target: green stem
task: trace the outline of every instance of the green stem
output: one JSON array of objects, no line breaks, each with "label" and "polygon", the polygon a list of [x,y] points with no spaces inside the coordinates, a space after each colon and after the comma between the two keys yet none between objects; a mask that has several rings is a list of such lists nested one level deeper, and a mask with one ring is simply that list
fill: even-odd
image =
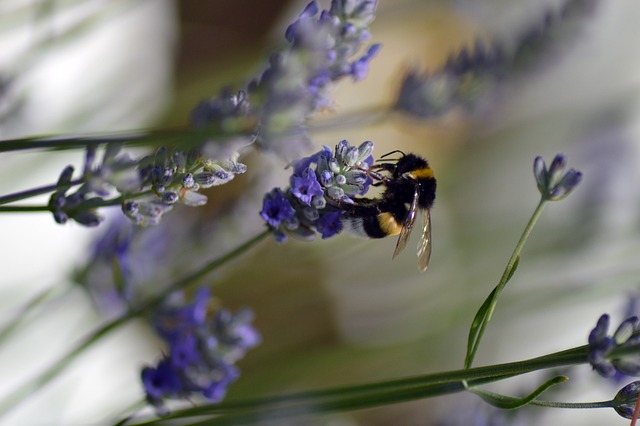
[{"label": "green stem", "polygon": [[208,263],[196,271],[180,279],[160,293],[124,315],[101,326],[54,363],[47,369],[18,389],[13,392],[0,403],[0,416],[4,415],[14,408],[27,397],[32,395],[45,386],[86,349],[96,342],[133,318],[141,315],[160,304],[169,294],[177,290],[182,289],[198,281],[209,273],[242,254],[270,234],[271,230],[266,230],[224,255]]},{"label": "green stem", "polygon": [[[45,289],[30,300],[15,314],[12,320],[11,320],[0,329],[0,345],[4,343],[7,338],[20,327],[21,324],[27,320],[28,316],[34,312],[38,308],[42,306],[44,302],[49,301],[53,293],[58,289],[56,287]],[[61,298],[69,292],[70,288],[66,288],[57,298]]]},{"label": "green stem", "polygon": [[122,412],[123,414],[119,417],[123,418],[112,426],[123,426],[127,424],[136,414],[147,406],[147,401],[144,399],[137,401],[126,408]]},{"label": "green stem", "polygon": [[153,135],[157,137],[159,134],[155,133],[137,134],[124,134],[121,136],[112,135],[114,136],[78,137],[61,138],[33,137],[0,141],[0,152],[6,152],[27,150],[42,149],[68,150],[72,149],[85,148],[89,146],[98,146],[107,143],[120,143],[130,145],[141,145]]},{"label": "green stem", "polygon": [[519,261],[520,255],[525,244],[544,208],[548,201],[542,197],[528,222],[509,260],[501,278],[498,284],[493,291],[480,323],[476,334],[474,335],[473,325],[470,334],[468,351],[465,361],[465,368],[470,368],[474,359],[488,323],[495,309],[499,296],[512,276]]},{"label": "green stem", "polygon": [[36,212],[45,212],[50,211],[49,207],[45,205],[24,205],[22,206],[0,206],[0,213],[15,213]]},{"label": "green stem", "polygon": [[[394,392],[372,393],[349,398],[313,402],[281,407],[270,407],[260,410],[246,412],[223,414],[219,417],[207,418],[186,424],[191,426],[238,425],[253,424],[266,421],[284,419],[318,413],[342,412],[376,407],[443,395],[465,391],[465,385],[461,382],[422,386]],[[164,424],[168,425],[172,423],[161,420],[156,424]]]},{"label": "green stem", "polygon": [[234,421],[228,424],[236,424],[236,419],[240,423],[266,415],[281,418],[311,412],[345,410],[363,408],[464,391],[470,386],[475,386],[538,370],[585,363],[588,357],[587,345],[523,361],[446,372],[360,385],[294,393],[271,397],[225,402],[219,404],[196,407],[178,411],[167,417],[148,422],[154,424],[161,424],[172,419],[228,413]]},{"label": "green stem", "polygon": [[574,409],[580,409],[603,408],[613,408],[615,403],[613,400],[606,401],[590,402],[575,403],[534,400],[528,404],[543,407],[555,408]]},{"label": "green stem", "polygon": [[93,136],[77,137],[32,137],[0,141],[0,152],[5,152],[40,149],[57,150],[70,150],[111,143],[117,143],[129,146],[143,146],[176,145],[194,146],[208,140],[221,140],[244,135],[250,136],[255,130],[249,123],[244,123],[236,128],[231,136],[225,129],[212,127],[205,129],[192,129],[164,130],[137,132],[124,132],[117,134],[106,134]]},{"label": "green stem", "polygon": [[[153,190],[147,190],[140,193],[123,195],[115,198],[92,203],[90,207],[92,209],[105,207],[118,206],[126,201],[141,198],[153,194]],[[52,209],[47,205],[20,205],[18,206],[0,206],[0,213],[4,212],[8,213],[17,212],[48,212]]]},{"label": "green stem", "polygon": [[0,197],[0,205],[2,205],[16,201],[52,192],[57,190],[61,190],[68,189],[83,182],[83,179],[78,179],[73,181],[66,185],[60,185],[56,184],[40,187],[25,191],[18,192]]},{"label": "green stem", "polygon": [[89,146],[97,146],[108,143],[119,143],[130,146],[171,144],[184,140],[185,136],[194,133],[188,130],[177,131],[173,131],[133,132],[124,132],[121,134],[109,134],[85,137],[69,137],[65,138],[55,137],[32,137],[1,141],[0,144],[0,152],[5,152],[26,150],[41,149],[68,150],[72,149],[85,148]]}]

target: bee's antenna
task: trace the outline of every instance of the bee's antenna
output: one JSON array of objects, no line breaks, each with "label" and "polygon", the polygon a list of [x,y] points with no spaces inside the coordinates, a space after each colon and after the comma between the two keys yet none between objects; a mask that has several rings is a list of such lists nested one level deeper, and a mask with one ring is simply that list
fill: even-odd
[{"label": "bee's antenna", "polygon": [[402,154],[403,157],[407,155],[402,151],[400,150],[395,150],[381,156],[380,158],[385,158],[393,154],[398,153]]}]

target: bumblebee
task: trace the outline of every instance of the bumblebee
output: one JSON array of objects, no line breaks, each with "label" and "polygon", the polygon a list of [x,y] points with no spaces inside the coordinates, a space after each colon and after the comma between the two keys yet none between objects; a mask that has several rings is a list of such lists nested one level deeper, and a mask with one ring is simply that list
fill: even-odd
[{"label": "bumblebee", "polygon": [[422,272],[427,269],[431,253],[431,225],[430,210],[435,200],[436,182],[433,171],[425,159],[414,154],[405,154],[401,151],[392,151],[381,158],[397,153],[403,155],[397,159],[388,159],[371,167],[368,173],[374,181],[373,186],[384,186],[384,192],[380,198],[354,198],[354,203],[344,206],[344,223],[357,235],[369,238],[381,238],[400,234],[393,254],[393,259],[404,249],[414,226],[418,210],[423,211],[423,226],[417,249],[418,267]]}]

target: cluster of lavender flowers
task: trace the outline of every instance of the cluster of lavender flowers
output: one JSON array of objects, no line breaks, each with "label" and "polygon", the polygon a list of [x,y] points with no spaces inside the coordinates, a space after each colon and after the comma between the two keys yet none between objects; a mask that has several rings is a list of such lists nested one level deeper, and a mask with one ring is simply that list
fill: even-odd
[{"label": "cluster of lavender flowers", "polygon": [[[363,47],[370,38],[368,27],[374,17],[377,0],[333,0],[329,9],[321,10],[313,0],[286,30],[287,48],[271,56],[267,69],[237,92],[225,90],[220,96],[201,102],[190,115],[196,140],[184,149],[160,147],[152,154],[137,160],[121,152],[121,143],[107,143],[100,163],[96,163],[97,145],[88,147],[82,178],[74,180],[72,166],[63,170],[48,206],[57,222],[64,223],[70,219],[89,227],[101,223],[97,208],[119,204],[127,217],[136,225],[154,225],[177,203],[195,207],[207,203],[207,197],[198,190],[227,183],[248,168],[238,161],[242,148],[252,144],[291,159],[311,146],[305,123],[312,113],[332,105],[328,92],[330,84],[346,77],[358,81],[366,76],[370,62],[380,49],[378,43]],[[141,377],[147,402],[155,407],[158,414],[166,413],[166,401],[201,396],[213,403],[221,400],[240,373],[235,363],[260,342],[261,336],[252,325],[253,315],[247,308],[234,314],[224,309],[210,310],[211,291],[201,288],[188,303],[183,291],[175,291],[159,303],[146,305],[138,292],[155,277],[144,277],[143,265],[178,256],[158,254],[169,246],[165,241],[149,245],[139,254],[131,250],[134,237],[130,222],[129,227],[113,226],[98,246],[87,274],[99,274],[98,265],[113,268],[110,289],[131,314],[147,313],[154,329],[165,342],[168,350],[155,365],[142,368]],[[289,188],[275,188],[265,195],[260,214],[278,242],[284,242],[290,234],[304,239],[329,238],[343,231],[345,210],[368,192],[377,176],[372,170],[374,145],[370,140],[354,147],[344,139],[332,149],[326,146],[315,154],[292,161]],[[500,43],[485,44],[479,41],[449,58],[441,71],[423,76],[413,70],[406,75],[394,108],[418,117],[432,117],[458,106],[476,108],[478,97],[516,67],[534,47],[543,44],[557,22],[572,13],[574,7],[592,0],[569,0],[557,15],[546,14],[541,27],[523,33],[510,53]],[[608,336],[609,316],[603,315],[589,337],[588,360],[598,373],[608,378],[616,373],[640,375],[640,361],[634,352],[639,345],[637,316],[625,320],[612,336]],[[534,174],[543,202],[562,200],[580,183],[583,174],[573,169],[566,171],[567,159],[561,153],[547,166],[540,156],[534,161]],[[634,382],[616,395],[622,415],[631,416],[628,407],[638,396],[639,382]],[[166,289],[161,283],[152,290],[156,296]],[[115,191],[119,196],[109,200]]]},{"label": "cluster of lavender flowers", "polygon": [[232,180],[236,174],[243,174],[246,170],[246,166],[237,161],[240,152],[235,152],[222,156],[206,156],[196,150],[183,151],[177,149],[169,152],[162,146],[156,152],[153,157],[147,157],[141,160],[140,172],[143,184],[149,185],[155,195],[154,199],[142,201],[129,201],[123,204],[123,211],[135,223],[140,225],[157,224],[162,213],[178,202],[190,206],[201,206],[207,202],[207,197],[197,191],[207,188],[224,184]]},{"label": "cluster of lavender flowers", "polygon": [[458,108],[473,112],[491,104],[491,100],[507,79],[512,80],[524,71],[530,72],[533,63],[543,62],[541,56],[550,57],[552,52],[558,50],[557,42],[561,39],[575,39],[576,30],[585,17],[591,15],[598,0],[568,0],[556,11],[546,10],[541,19],[515,37],[510,46],[499,40],[484,42],[479,38],[470,46],[463,47],[458,53],[450,55],[441,69],[435,71],[421,72],[416,69],[409,70],[403,79],[394,107],[397,110],[419,118],[431,118],[438,117]]},{"label": "cluster of lavender flowers", "polygon": [[196,393],[213,402],[219,401],[225,396],[228,385],[239,377],[239,370],[234,365],[236,361],[243,357],[247,350],[259,344],[261,339],[260,335],[251,324],[253,317],[252,312],[246,309],[233,314],[225,309],[219,309],[214,315],[210,315],[208,307],[211,296],[208,289],[202,288],[196,294],[192,302],[185,304],[170,301],[156,311],[152,319],[155,329],[166,342],[169,347],[168,354],[160,360],[155,367],[145,367],[141,374],[147,399],[160,413],[164,413],[164,401],[168,399],[186,399]]},{"label": "cluster of lavender flowers", "polygon": [[[313,0],[286,30],[287,48],[271,56],[266,70],[236,93],[225,89],[220,96],[200,102],[191,113],[192,133],[189,140],[174,148],[159,147],[154,154],[136,160],[121,151],[122,143],[107,143],[101,162],[96,162],[97,147],[88,147],[82,179],[71,181],[72,169],[64,172],[49,206],[61,223],[70,218],[85,225],[97,225],[102,219],[96,210],[100,207],[119,204],[133,225],[158,225],[163,214],[178,204],[200,206],[208,202],[201,189],[224,184],[245,171],[247,166],[238,161],[242,148],[252,145],[286,156],[296,156],[310,146],[305,123],[310,114],[331,104],[328,90],[331,83],[349,77],[356,81],[365,77],[369,63],[381,47],[375,44],[360,52],[370,35],[367,26],[373,20],[377,2],[370,0],[333,0],[329,9],[321,11]],[[156,365],[143,368],[142,379],[147,399],[162,414],[166,399],[184,399],[198,393],[213,402],[221,400],[229,384],[237,379],[239,372],[234,363],[261,340],[259,334],[251,325],[252,313],[246,309],[233,315],[221,308],[212,318],[208,313],[209,292],[201,289],[190,304],[174,300],[185,295],[175,291],[162,306],[152,308],[151,323],[168,346],[168,352]],[[103,308],[121,313],[134,311],[167,288],[166,277],[158,277],[144,265],[153,265],[160,259],[179,260],[174,244],[166,243],[174,229],[140,233],[126,221],[115,221],[99,241],[87,268],[77,276]],[[371,141],[354,148],[344,141],[337,145],[335,155],[327,148],[312,156],[294,162],[289,207],[295,211],[287,221],[287,231],[307,236],[317,230],[325,239],[341,230],[340,211],[336,206],[329,208],[327,200],[348,202],[352,196],[364,194],[372,182],[366,171],[373,163]],[[276,223],[283,213],[277,210],[283,205],[274,193],[275,201],[265,208],[273,212],[272,222],[275,234],[284,238],[283,224]],[[66,196],[66,190],[77,183],[82,185],[74,195]],[[174,232],[190,232],[188,227]],[[108,199],[115,191],[119,196]]]},{"label": "cluster of lavender flowers", "polygon": [[197,245],[197,233],[193,226],[177,215],[171,218],[171,226],[140,228],[123,216],[116,216],[107,225],[103,233],[96,241],[90,252],[89,258],[85,267],[76,271],[75,280],[85,288],[101,312],[108,315],[121,315],[140,306],[167,289],[177,272],[170,268],[160,268],[156,265],[168,265],[180,264],[186,267],[190,265],[188,256],[181,256],[187,242]]},{"label": "cluster of lavender flowers", "polygon": [[[155,366],[147,366],[142,370],[141,377],[147,401],[154,406],[159,414],[166,414],[165,401],[172,399],[188,399],[198,394],[213,402],[220,401],[224,396],[228,386],[239,377],[241,371],[234,365],[247,351],[261,342],[260,333],[252,326],[253,312],[246,308],[235,313],[219,308],[213,313],[209,308],[212,297],[208,288],[201,288],[190,302],[185,301],[185,291],[167,288],[175,277],[174,265],[188,266],[193,253],[180,257],[185,247],[178,240],[197,244],[197,231],[191,222],[178,220],[178,216],[171,218],[172,226],[141,228],[122,217],[110,223],[104,234],[96,243],[92,256],[86,268],[76,274],[76,280],[84,286],[103,311],[120,316],[133,312],[144,313],[155,331],[167,345],[166,353]],[[164,269],[157,265],[168,265]]]},{"label": "cluster of lavender flowers", "polygon": [[289,234],[306,239],[313,239],[318,231],[324,240],[339,233],[343,228],[342,222],[343,206],[353,203],[353,197],[364,195],[374,181],[367,172],[374,162],[372,154],[374,145],[371,141],[365,141],[358,147],[350,145],[348,141],[344,140],[337,144],[333,152],[328,146],[310,156],[292,162],[293,173],[290,178],[290,187],[285,190],[275,188],[265,195],[260,214],[272,231],[277,241],[284,242]]},{"label": "cluster of lavender flowers", "polygon": [[[97,208],[115,204],[120,204],[124,213],[135,224],[143,226],[158,224],[163,214],[171,210],[174,204],[179,203],[189,206],[200,206],[206,204],[208,198],[198,190],[227,183],[237,175],[246,172],[246,166],[238,161],[239,153],[235,152],[225,155],[208,156],[198,148],[189,150],[158,148],[154,155],[135,160],[128,153],[121,153],[122,145],[117,143],[106,144],[101,163],[95,164],[97,149],[94,145],[87,149],[83,174],[81,179],[74,183],[72,177],[74,170],[72,166],[66,167],[59,178],[56,191],[50,196],[49,207],[57,222],[63,224],[70,218],[85,226],[97,226],[104,219],[97,212]],[[80,187],[69,195],[69,188],[78,183],[82,183]],[[110,200],[105,198],[111,196],[115,192],[121,195]]]},{"label": "cluster of lavender flowers", "polygon": [[330,105],[328,90],[331,84],[347,77],[357,81],[366,76],[369,62],[381,48],[379,44],[370,45],[363,54],[359,53],[363,46],[371,37],[368,26],[374,19],[377,0],[333,0],[329,9],[320,11],[316,1],[311,1],[296,20],[286,29],[285,36],[290,45],[288,49],[274,54],[270,57],[268,66],[260,76],[250,81],[246,87],[233,96],[226,90],[221,97],[201,102],[193,111],[192,121],[196,128],[209,129],[224,123],[224,128],[235,127],[238,122],[255,122],[257,128],[253,137],[261,147],[291,159],[310,149],[310,143],[305,124],[307,119],[313,112]]},{"label": "cluster of lavender flowers", "polygon": [[[368,27],[375,15],[377,0],[333,0],[329,9],[320,11],[317,3],[313,0],[287,29],[284,35],[290,46],[271,56],[266,70],[234,94],[226,88],[220,96],[200,102],[191,113],[192,131],[185,149],[160,147],[154,155],[135,160],[126,154],[119,154],[122,145],[114,142],[107,144],[101,165],[94,165],[96,146],[88,148],[83,176],[72,182],[73,168],[69,167],[64,170],[49,203],[49,209],[58,223],[64,223],[70,218],[85,226],[97,226],[102,220],[96,209],[110,205],[121,205],[125,215],[138,225],[157,225],[163,214],[178,202],[192,207],[204,205],[208,198],[198,190],[226,183],[246,170],[246,166],[238,161],[241,149],[253,144],[287,158],[296,158],[311,147],[305,124],[311,113],[330,105],[329,85],[349,76],[356,82],[366,76],[369,63],[380,49],[380,44],[372,44],[361,54],[362,47],[371,37]],[[81,187],[67,196],[69,188],[81,183]],[[115,199],[104,199],[115,192],[119,194]]]}]

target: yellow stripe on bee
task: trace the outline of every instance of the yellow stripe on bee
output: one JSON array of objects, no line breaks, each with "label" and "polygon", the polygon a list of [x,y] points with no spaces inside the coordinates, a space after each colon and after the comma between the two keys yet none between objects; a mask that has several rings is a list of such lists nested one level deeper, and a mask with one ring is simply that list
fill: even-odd
[{"label": "yellow stripe on bee", "polygon": [[410,172],[409,175],[416,180],[421,179],[434,178],[434,174],[433,170],[429,167],[424,167],[419,169]]},{"label": "yellow stripe on bee", "polygon": [[383,232],[387,235],[390,236],[396,235],[400,233],[402,229],[402,225],[397,222],[391,213],[382,213],[377,216],[378,223]]}]

